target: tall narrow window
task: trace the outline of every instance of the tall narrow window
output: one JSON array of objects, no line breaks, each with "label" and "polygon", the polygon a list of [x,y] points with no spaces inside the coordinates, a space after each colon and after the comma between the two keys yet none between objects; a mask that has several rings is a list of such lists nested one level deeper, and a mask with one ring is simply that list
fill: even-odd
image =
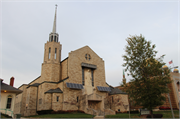
[{"label": "tall narrow window", "polygon": [[56,43],[56,37],[55,35],[54,40]]},{"label": "tall narrow window", "polygon": [[55,48],[55,54],[54,59],[56,59],[57,55],[57,48]]},{"label": "tall narrow window", "polygon": [[42,98],[39,99],[39,104],[42,104]]},{"label": "tall narrow window", "polygon": [[91,75],[92,79],[92,86],[94,86],[94,79],[93,74],[93,70],[91,70],[91,73],[92,77]]},{"label": "tall narrow window", "polygon": [[113,101],[113,95],[112,97],[112,103]]},{"label": "tall narrow window", "polygon": [[51,52],[51,48],[49,48],[49,52],[48,59],[50,59]]},{"label": "tall narrow window", "polygon": [[84,85],[84,68],[82,68],[82,85]]},{"label": "tall narrow window", "polygon": [[79,101],[79,97],[77,95],[77,103]]},{"label": "tall narrow window", "polygon": [[9,109],[11,108],[12,98],[12,97],[13,96],[9,95],[7,100],[7,104],[6,108]]},{"label": "tall narrow window", "polygon": [[58,36],[57,38],[57,43],[58,41]]},{"label": "tall narrow window", "polygon": [[51,36],[51,43],[53,40],[53,36]]},{"label": "tall narrow window", "polygon": [[57,103],[59,100],[59,96],[57,96]]}]

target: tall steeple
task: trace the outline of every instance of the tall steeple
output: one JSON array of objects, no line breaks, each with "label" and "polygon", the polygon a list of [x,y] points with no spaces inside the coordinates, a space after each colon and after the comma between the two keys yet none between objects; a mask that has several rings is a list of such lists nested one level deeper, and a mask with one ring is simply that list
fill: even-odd
[{"label": "tall steeple", "polygon": [[123,84],[127,83],[126,82],[126,80],[124,70],[123,71]]},{"label": "tall steeple", "polygon": [[52,33],[56,33],[56,17],[57,9],[57,5],[54,6],[56,6],[55,11],[54,21]]},{"label": "tall steeple", "polygon": [[57,5],[54,6],[56,6],[55,9],[55,13],[53,25],[53,29],[51,33],[49,35],[49,42],[54,42],[52,41],[57,42],[58,42],[58,39],[59,35],[60,34],[56,33],[56,21],[57,17],[56,19],[57,15]]},{"label": "tall steeple", "polygon": [[48,40],[46,44],[45,42],[44,55],[44,62],[42,64],[42,69],[41,76],[42,82],[45,81],[58,82],[60,79],[61,65],[60,67],[61,57],[61,52],[62,46],[58,40],[59,35],[58,34],[56,31],[56,26],[57,10],[57,4],[55,7],[55,14],[54,19],[52,32],[49,35],[49,42]]}]

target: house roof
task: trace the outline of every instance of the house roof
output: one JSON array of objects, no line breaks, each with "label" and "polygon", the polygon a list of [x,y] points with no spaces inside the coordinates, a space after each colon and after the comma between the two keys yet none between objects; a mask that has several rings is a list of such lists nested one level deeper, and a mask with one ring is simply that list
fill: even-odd
[{"label": "house roof", "polygon": [[39,83],[35,83],[33,84],[28,86],[27,88],[29,88],[31,86],[37,87],[41,84]]},{"label": "house roof", "polygon": [[5,91],[18,94],[22,92],[24,92],[14,87],[9,85],[2,82],[1,83],[1,91]]},{"label": "house roof", "polygon": [[55,88],[57,89],[51,89],[45,92],[45,94],[48,93],[63,93],[61,89],[59,88]]},{"label": "house roof", "polygon": [[128,94],[124,92],[123,91],[117,88],[113,88],[115,89],[111,89],[110,94],[109,92],[110,95],[119,94]]}]

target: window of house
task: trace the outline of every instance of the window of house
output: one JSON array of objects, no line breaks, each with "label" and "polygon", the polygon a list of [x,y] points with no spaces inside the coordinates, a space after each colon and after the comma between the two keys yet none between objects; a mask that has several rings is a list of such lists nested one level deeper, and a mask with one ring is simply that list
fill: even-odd
[{"label": "window of house", "polygon": [[113,96],[112,98],[112,103],[113,101]]},{"label": "window of house", "polygon": [[85,54],[85,57],[87,61],[87,54]]},{"label": "window of house", "polygon": [[53,36],[51,36],[51,43],[53,40]]},{"label": "window of house", "polygon": [[92,86],[94,86],[94,79],[93,74],[93,70],[91,70],[92,80]]},{"label": "window of house", "polygon": [[57,103],[59,100],[59,96],[57,96]]},{"label": "window of house", "polygon": [[51,48],[49,48],[49,52],[48,59],[50,59],[51,52]]},{"label": "window of house", "polygon": [[91,58],[90,54],[85,54],[85,56],[86,60],[90,60]]},{"label": "window of house", "polygon": [[9,109],[11,108],[12,98],[12,96],[10,94],[7,99],[7,103],[6,108]]},{"label": "window of house", "polygon": [[39,104],[42,104],[42,99],[43,98],[39,99]]},{"label": "window of house", "polygon": [[55,57],[54,58],[56,59],[57,52],[57,48],[55,48]]},{"label": "window of house", "polygon": [[82,85],[86,84],[84,82],[84,68],[82,68]]},{"label": "window of house", "polygon": [[77,103],[79,101],[79,97],[77,95]]},{"label": "window of house", "polygon": [[118,109],[118,112],[120,112],[120,109]]},{"label": "window of house", "polygon": [[55,35],[54,41],[56,42],[56,37]]}]

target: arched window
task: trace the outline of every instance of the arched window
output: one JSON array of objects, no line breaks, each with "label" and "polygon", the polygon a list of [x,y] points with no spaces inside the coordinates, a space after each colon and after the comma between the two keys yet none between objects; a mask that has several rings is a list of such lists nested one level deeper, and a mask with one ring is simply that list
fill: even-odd
[{"label": "arched window", "polygon": [[9,109],[11,108],[12,98],[12,96],[10,94],[7,99],[7,104],[6,108]]},{"label": "arched window", "polygon": [[50,59],[51,52],[51,48],[49,48],[49,52],[48,59]]}]

